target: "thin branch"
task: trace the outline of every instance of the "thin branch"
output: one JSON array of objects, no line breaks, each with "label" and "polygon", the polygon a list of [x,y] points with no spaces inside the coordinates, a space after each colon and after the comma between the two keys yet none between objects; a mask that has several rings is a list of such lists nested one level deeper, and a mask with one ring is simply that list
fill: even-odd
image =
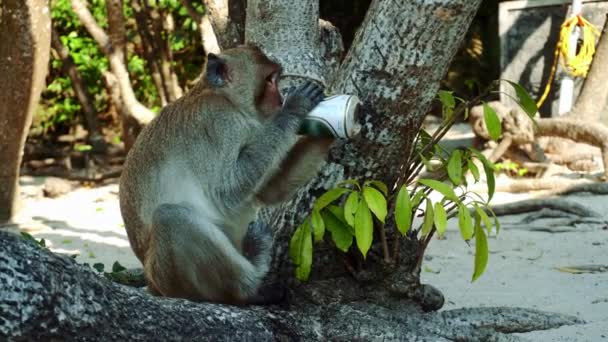
[{"label": "thin branch", "polygon": [[191,18],[197,22],[201,36],[202,42],[203,47],[206,53],[220,53],[220,48],[216,34],[210,20],[208,11],[203,15],[199,14],[194,7],[191,0],[180,0],[180,3],[185,7],[189,14]]}]

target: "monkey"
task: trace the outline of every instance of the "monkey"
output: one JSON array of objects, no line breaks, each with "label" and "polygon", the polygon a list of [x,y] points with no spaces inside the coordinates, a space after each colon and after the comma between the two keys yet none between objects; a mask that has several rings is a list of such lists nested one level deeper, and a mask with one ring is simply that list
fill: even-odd
[{"label": "monkey", "polygon": [[323,87],[308,81],[282,98],[277,84],[282,72],[281,65],[271,60],[257,46],[245,45],[216,54],[208,54],[202,77],[187,94],[166,106],[141,132],[127,155],[119,185],[119,204],[131,247],[143,265],[149,291],[156,295],[238,305],[262,303],[273,300],[260,295],[260,287],[271,262],[272,231],[267,225],[254,221],[260,208],[276,205],[288,200],[294,192],[316,174],[333,140],[297,136],[302,119],[323,99]]}]

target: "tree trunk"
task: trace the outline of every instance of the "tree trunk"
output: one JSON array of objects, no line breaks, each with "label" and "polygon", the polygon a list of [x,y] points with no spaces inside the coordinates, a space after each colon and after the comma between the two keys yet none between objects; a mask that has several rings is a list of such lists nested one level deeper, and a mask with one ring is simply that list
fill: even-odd
[{"label": "tree trunk", "polygon": [[205,6],[206,16],[209,16],[210,20],[212,26],[218,41],[220,50],[234,47],[242,43],[244,39],[246,11],[247,1],[243,0],[202,0]]},{"label": "tree trunk", "polygon": [[[292,232],[308,212],[315,197],[340,181],[349,178],[382,180],[391,188],[397,179],[402,165],[409,156],[413,140],[438,89],[439,85],[481,1],[456,0],[447,2],[410,1],[403,3],[378,0],[372,2],[350,49],[335,76],[322,74],[323,67],[319,60],[320,49],[317,21],[309,18],[318,14],[316,1],[301,2],[248,0],[246,40],[260,43],[266,52],[280,60],[289,75],[301,75],[316,79],[334,79],[328,88],[331,94],[344,93],[357,95],[364,103],[364,129],[359,140],[338,142],[331,152],[331,158],[321,171],[319,176],[298,192],[292,201],[271,213],[264,213],[261,218],[276,228],[273,274],[277,279],[293,279],[293,269],[287,251]],[[417,284],[419,277],[416,267],[416,255],[421,251],[418,241],[408,240],[400,244],[401,270],[396,281]],[[330,248],[325,249],[315,248],[312,277],[316,279],[327,279],[346,272],[335,260],[335,252]],[[375,264],[368,258],[367,264],[371,270],[379,271],[384,267]],[[416,297],[418,293],[403,293]]]},{"label": "tree trunk", "polygon": [[168,90],[164,89],[158,64],[155,55],[155,48],[152,37],[150,33],[150,29],[148,21],[148,16],[140,0],[136,0],[131,3],[134,12],[134,16],[137,24],[137,29],[141,39],[144,58],[145,59],[153,81],[160,99],[161,105],[163,107],[168,103],[167,94]]},{"label": "tree trunk", "polygon": [[[607,16],[596,49],[589,71],[582,88],[579,96],[572,111],[568,116],[583,118],[587,121],[592,122],[596,122],[600,120],[602,111],[608,110],[608,77],[608,14]],[[603,123],[608,125],[608,121]]]},{"label": "tree trunk", "polygon": [[68,75],[72,83],[72,87],[81,105],[83,112],[86,125],[89,132],[88,140],[95,151],[104,151],[107,147],[99,130],[92,96],[88,91],[73,60],[70,55],[66,46],[62,43],[59,35],[54,28],[52,31],[52,47],[58,57],[62,62],[62,69],[64,73]]},{"label": "tree trunk", "polygon": [[78,264],[70,257],[56,255],[14,234],[0,230],[0,297],[0,340],[33,340],[114,341],[137,340],[180,341],[251,341],[402,340],[438,341],[461,340],[465,337],[468,341],[517,340],[510,333],[556,328],[560,326],[581,323],[576,317],[515,308],[458,309],[429,314],[425,314],[402,302],[389,297],[374,303],[364,302],[340,303],[336,301],[323,306],[303,297],[296,298],[282,306],[261,307],[257,306],[240,307],[225,305],[196,303],[178,299],[158,299],[141,290],[117,284],[95,274],[91,268]]},{"label": "tree trunk", "polygon": [[0,223],[9,221],[16,211],[19,193],[18,186],[19,167],[21,163],[23,148],[31,122],[33,113],[38,103],[40,94],[43,88],[46,74],[50,48],[51,26],[48,3],[43,0],[2,0],[2,8],[0,26],[0,152],[1,159],[0,166]]}]

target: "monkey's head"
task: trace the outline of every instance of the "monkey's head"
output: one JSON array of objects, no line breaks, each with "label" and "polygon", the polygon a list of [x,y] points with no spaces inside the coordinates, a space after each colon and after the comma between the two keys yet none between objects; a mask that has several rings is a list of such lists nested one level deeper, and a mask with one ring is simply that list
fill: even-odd
[{"label": "monkey's head", "polygon": [[282,105],[282,99],[277,85],[282,71],[282,67],[268,58],[258,47],[251,45],[245,45],[224,51],[218,55],[212,53],[208,54],[205,74],[204,78],[207,86],[228,96],[230,100],[245,108],[253,107],[264,117],[268,117],[279,111]]}]

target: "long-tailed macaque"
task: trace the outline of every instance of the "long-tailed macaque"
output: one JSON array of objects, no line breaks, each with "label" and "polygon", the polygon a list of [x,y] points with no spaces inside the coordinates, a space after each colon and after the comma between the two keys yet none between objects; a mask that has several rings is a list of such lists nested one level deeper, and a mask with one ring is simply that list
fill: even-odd
[{"label": "long-tailed macaque", "polygon": [[150,292],[165,296],[237,304],[261,302],[257,292],[269,267],[272,238],[270,227],[252,223],[259,208],[283,202],[316,173],[321,162],[325,157],[332,140],[307,137],[298,139],[297,133],[302,120],[323,98],[323,89],[310,81],[289,94],[283,103],[277,84],[282,70],[280,65],[272,61],[255,46],[243,46],[215,55],[209,53],[203,78],[186,95],[163,108],[160,114],[142,131],[127,157],[120,183],[120,207],[132,248],[143,265]]}]

